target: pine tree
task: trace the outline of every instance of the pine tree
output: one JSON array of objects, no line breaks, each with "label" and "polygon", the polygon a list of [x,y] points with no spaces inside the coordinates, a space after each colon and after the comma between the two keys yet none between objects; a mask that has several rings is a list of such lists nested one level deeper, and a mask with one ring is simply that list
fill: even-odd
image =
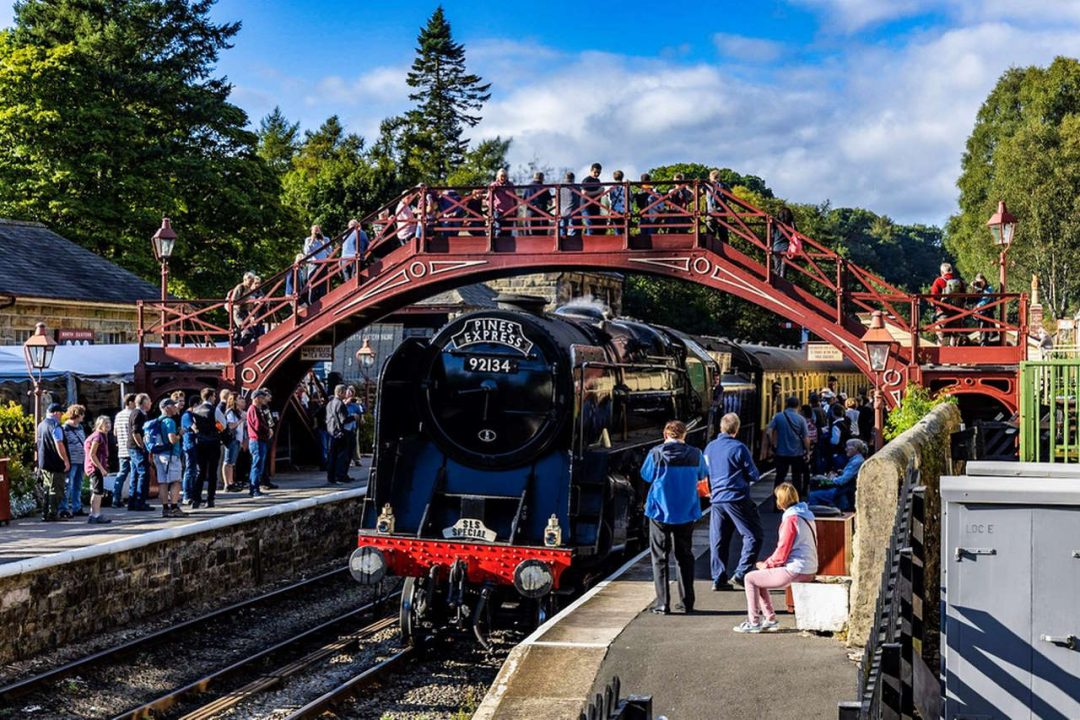
[{"label": "pine tree", "polygon": [[415,90],[408,97],[418,105],[406,113],[412,150],[410,160],[429,182],[444,182],[453,169],[462,163],[470,141],[463,137],[465,127],[473,127],[481,120],[477,113],[490,97],[490,83],[483,83],[480,76],[466,72],[464,45],[453,40],[450,26],[440,5],[418,35],[417,56],[407,77],[407,84]]},{"label": "pine tree", "polygon": [[299,146],[299,123],[290,123],[277,105],[273,111],[261,120],[258,132],[258,155],[277,173],[282,176],[289,168]]}]

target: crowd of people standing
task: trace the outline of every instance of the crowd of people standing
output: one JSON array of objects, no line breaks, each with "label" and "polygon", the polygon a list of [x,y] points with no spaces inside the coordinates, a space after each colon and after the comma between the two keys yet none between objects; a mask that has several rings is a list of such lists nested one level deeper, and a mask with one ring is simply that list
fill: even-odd
[{"label": "crowd of people standing", "polygon": [[[206,388],[188,398],[179,390],[157,402],[158,414],[153,416],[150,395],[127,393],[123,407],[113,418],[103,415],[95,419],[90,434],[86,433],[86,411],[82,405],[50,404],[36,431],[37,461],[45,492],[43,520],[51,522],[85,515],[91,524],[112,522],[101,511],[107,495],[106,482],[113,459],[117,468],[111,490],[111,504],[132,512],[155,511],[149,496],[151,480],[156,481],[162,518],[186,517],[185,505],[192,510],[215,507],[218,491],[245,492],[252,497],[260,497],[276,487],[269,479],[267,461],[276,418],[269,409],[270,391],[259,388],[248,397],[231,391]],[[82,507],[84,478],[90,478],[90,513]],[[250,471],[243,478],[238,471],[242,453],[248,455]]]}]

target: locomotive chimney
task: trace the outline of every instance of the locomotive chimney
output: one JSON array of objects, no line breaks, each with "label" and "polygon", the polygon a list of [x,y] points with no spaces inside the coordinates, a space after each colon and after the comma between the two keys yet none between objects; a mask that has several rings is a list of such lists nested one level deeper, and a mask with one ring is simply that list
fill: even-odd
[{"label": "locomotive chimney", "polygon": [[545,298],[539,296],[512,294],[504,294],[497,295],[494,299],[500,309],[509,310],[516,310],[526,312],[541,317],[548,302]]}]

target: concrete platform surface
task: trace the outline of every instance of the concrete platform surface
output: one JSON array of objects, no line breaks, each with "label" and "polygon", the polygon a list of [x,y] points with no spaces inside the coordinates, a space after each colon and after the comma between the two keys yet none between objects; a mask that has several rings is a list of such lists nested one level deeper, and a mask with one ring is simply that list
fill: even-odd
[{"label": "concrete platform surface", "polygon": [[[683,719],[836,717],[838,702],[856,697],[856,670],[840,640],[795,631],[794,617],[784,611],[783,592],[772,593],[784,631],[759,635],[739,635],[731,629],[747,616],[744,591],[711,592],[707,517],[694,530],[697,613],[657,616],[646,611],[655,602],[650,560],[646,552],[627,563],[616,578],[605,581],[536,631],[511,652],[473,720],[530,720],[534,718],[577,720],[588,699],[601,692],[614,674],[621,678],[623,695],[644,694],[654,697],[654,716]],[[762,559],[775,547],[780,514],[762,511],[765,540]],[[770,504],[771,481],[759,483],[751,494],[764,508]],[[730,550],[737,559],[741,545],[736,537]],[[672,601],[677,603],[677,593],[672,585]]]},{"label": "concrete platform surface", "polygon": [[[711,590],[707,539],[695,533],[696,573],[696,613],[659,616],[646,612],[637,616],[611,645],[595,677],[592,694],[599,693],[615,674],[620,678],[623,696],[634,694],[653,695],[653,717],[717,719],[768,718],[836,718],[838,701],[856,698],[856,665],[848,659],[845,645],[835,638],[796,631],[794,615],[785,612],[783,591],[771,593],[782,631],[743,636],[732,629],[746,618],[746,598],[744,590],[717,592]],[[761,511],[766,538],[761,558],[767,557],[775,547],[780,514]],[[651,600],[651,571],[637,581],[650,587],[646,592]],[[732,547],[732,555],[737,559],[738,547]],[[678,595],[672,587],[673,603]]]},{"label": "concrete platform surface", "polygon": [[0,565],[136,536],[145,533],[189,524],[347,489],[364,488],[367,482],[370,458],[366,458],[361,466],[351,468],[350,474],[354,481],[347,484],[329,485],[323,471],[303,471],[279,473],[272,478],[277,490],[268,490],[262,498],[251,498],[247,493],[218,491],[214,508],[181,508],[189,513],[187,517],[171,519],[161,517],[158,498],[151,498],[150,502],[156,509],[151,512],[131,512],[124,509],[106,508],[103,513],[113,521],[107,525],[87,524],[85,516],[49,523],[42,522],[39,515],[12,521],[7,527],[0,527]]}]

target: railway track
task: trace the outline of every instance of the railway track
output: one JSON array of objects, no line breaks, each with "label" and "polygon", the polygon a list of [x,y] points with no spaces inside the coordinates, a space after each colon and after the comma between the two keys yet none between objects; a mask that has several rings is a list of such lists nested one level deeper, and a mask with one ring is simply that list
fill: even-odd
[{"label": "railway track", "polygon": [[[345,632],[346,628],[354,627],[358,619],[376,609],[376,603],[370,603],[353,611],[266,648],[136,707],[115,716],[112,720],[137,720],[177,712],[184,703],[210,692],[218,697],[185,711],[181,720],[208,720],[263,693],[280,687],[290,678],[309,670],[341,653],[355,649],[361,642],[395,625],[397,619],[396,614],[383,616],[359,630]],[[336,638],[297,658],[268,671],[256,671],[259,666],[292,653],[314,639],[329,634],[338,634]],[[229,680],[245,674],[254,674],[254,678],[238,688],[226,689]],[[383,661],[369,671],[373,680],[376,673],[372,672],[387,662]]]}]

